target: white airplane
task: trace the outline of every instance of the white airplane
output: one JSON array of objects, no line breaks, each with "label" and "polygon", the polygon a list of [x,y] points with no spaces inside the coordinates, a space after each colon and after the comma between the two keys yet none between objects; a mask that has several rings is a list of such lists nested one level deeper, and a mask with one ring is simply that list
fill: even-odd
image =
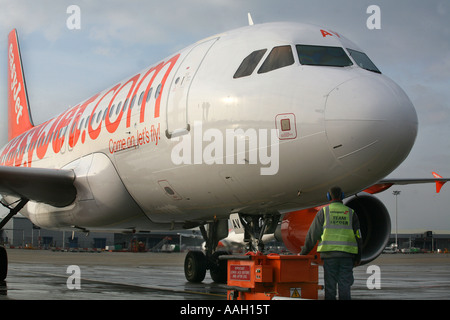
[{"label": "white airplane", "polygon": [[[401,164],[413,146],[418,128],[418,119],[411,101],[399,86],[381,73],[361,48],[340,34],[328,29],[299,23],[271,23],[253,25],[216,35],[198,42],[154,65],[98,93],[43,124],[33,125],[16,31],[10,32],[8,47],[8,106],[9,142],[0,152],[0,192],[3,204],[11,210],[0,227],[19,211],[36,225],[44,228],[82,231],[113,230],[124,232],[201,228],[206,242],[207,252],[191,252],[186,255],[185,272],[188,281],[202,281],[208,268],[215,281],[226,279],[216,249],[218,241],[228,236],[228,216],[238,213],[254,251],[261,248],[263,234],[276,233],[293,252],[298,252],[317,207],[326,203],[325,193],[331,185],[339,185],[349,197],[369,188],[380,188],[392,183],[444,182],[449,180],[440,178],[402,181],[383,179]],[[350,199],[361,220],[364,243],[362,263],[375,259],[384,249],[389,236],[390,220],[385,206],[371,195]],[[0,261],[2,280],[7,274],[6,252],[3,248]]]}]

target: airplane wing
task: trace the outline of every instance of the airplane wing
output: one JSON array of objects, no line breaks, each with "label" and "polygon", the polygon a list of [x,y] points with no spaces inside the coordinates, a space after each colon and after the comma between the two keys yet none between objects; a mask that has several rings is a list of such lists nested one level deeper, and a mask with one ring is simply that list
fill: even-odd
[{"label": "airplane wing", "polygon": [[74,185],[75,178],[75,174],[73,170],[46,169],[42,168],[0,166],[0,194],[5,195],[13,196],[24,199],[45,203],[57,207],[63,207],[72,203],[76,197],[77,191]]},{"label": "airplane wing", "polygon": [[436,193],[439,193],[442,187],[446,182],[450,181],[450,178],[444,178],[435,172],[432,172],[434,178],[415,178],[385,179],[381,180],[376,184],[364,190],[366,192],[371,194],[375,194],[383,191],[389,188],[394,185],[406,185],[411,184],[432,183],[436,183]]}]

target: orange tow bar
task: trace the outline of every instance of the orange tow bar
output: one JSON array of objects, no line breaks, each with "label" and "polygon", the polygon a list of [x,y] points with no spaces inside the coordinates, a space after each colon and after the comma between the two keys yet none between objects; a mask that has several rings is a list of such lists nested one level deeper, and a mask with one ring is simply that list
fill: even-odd
[{"label": "orange tow bar", "polygon": [[318,290],[322,289],[322,286],[318,285],[318,265],[311,263],[316,257],[312,255],[308,256],[296,256],[272,254],[266,255],[260,254],[249,253],[245,256],[222,256],[222,258],[228,260],[227,300],[270,300],[276,297],[312,299],[318,299]]}]

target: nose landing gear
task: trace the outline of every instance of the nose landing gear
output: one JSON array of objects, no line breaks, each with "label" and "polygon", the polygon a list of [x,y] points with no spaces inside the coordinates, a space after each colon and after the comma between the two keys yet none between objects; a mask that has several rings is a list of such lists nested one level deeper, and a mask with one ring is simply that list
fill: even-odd
[{"label": "nose landing gear", "polygon": [[228,236],[228,220],[217,220],[207,224],[207,230],[204,225],[199,226],[205,241],[205,254],[201,251],[190,251],[186,256],[184,265],[185,277],[190,282],[202,282],[206,275],[206,271],[210,270],[211,277],[215,282],[222,283],[226,283],[227,279],[227,266],[226,261],[220,260],[218,256],[229,254],[225,251],[220,251],[216,250],[220,239],[222,239]]},{"label": "nose landing gear", "polygon": [[[207,229],[203,223],[200,227],[205,243],[205,254],[201,251],[190,251],[186,256],[184,265],[185,277],[190,282],[202,282],[206,275],[206,271],[209,270],[213,281],[219,283],[227,283],[227,261],[219,257],[231,254],[227,251],[217,250],[217,246],[220,240],[228,237],[228,220],[217,220],[207,224]],[[274,214],[258,215],[243,215],[239,217],[245,230],[244,241],[247,245],[246,250],[254,252],[262,252],[264,249],[264,244],[262,240],[264,234],[274,233],[279,219],[279,213]]]}]

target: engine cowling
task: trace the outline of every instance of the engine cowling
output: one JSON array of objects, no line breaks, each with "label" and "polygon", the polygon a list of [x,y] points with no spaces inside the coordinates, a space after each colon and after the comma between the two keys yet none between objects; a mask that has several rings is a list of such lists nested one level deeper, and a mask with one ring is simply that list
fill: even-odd
[{"label": "engine cowling", "polygon": [[[359,219],[362,238],[362,249],[361,264],[366,264],[378,257],[382,252],[388,242],[391,229],[390,217],[387,209],[380,200],[372,196],[366,195],[352,197],[344,203],[356,211]],[[291,212],[285,214],[281,223],[274,234],[278,241],[282,241],[288,250],[294,253],[298,253],[304,244],[307,232],[317,212],[322,207],[317,207]],[[316,248],[310,253],[315,254]]]}]

